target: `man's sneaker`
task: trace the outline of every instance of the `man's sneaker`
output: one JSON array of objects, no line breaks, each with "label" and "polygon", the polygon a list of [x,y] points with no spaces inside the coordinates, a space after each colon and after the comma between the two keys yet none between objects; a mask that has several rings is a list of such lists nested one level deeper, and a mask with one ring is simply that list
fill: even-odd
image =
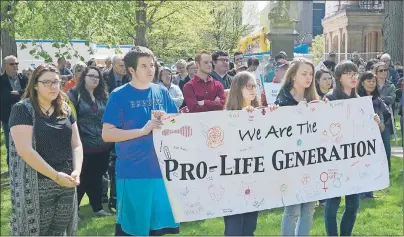
[{"label": "man's sneaker", "polygon": [[111,216],[112,214],[107,212],[103,210],[101,210],[99,211],[94,213],[96,217],[97,216],[98,217],[102,217]]}]

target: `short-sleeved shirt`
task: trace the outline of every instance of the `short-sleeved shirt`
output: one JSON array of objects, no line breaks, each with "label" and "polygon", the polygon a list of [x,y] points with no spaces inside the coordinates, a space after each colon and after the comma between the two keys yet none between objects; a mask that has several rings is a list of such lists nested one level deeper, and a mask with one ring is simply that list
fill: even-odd
[{"label": "short-sleeved shirt", "polygon": [[[54,169],[59,172],[63,172],[70,175],[73,170],[73,156],[71,143],[72,135],[72,126],[75,122],[75,120],[71,113],[68,117],[63,117],[57,118],[54,113],[49,117],[35,113],[35,125],[33,125],[33,119],[27,107],[22,102],[18,102],[13,107],[10,115],[9,124],[10,128],[19,125],[30,125],[35,127],[33,132],[36,143],[36,150],[43,159]],[[38,178],[48,178],[43,175],[38,172]]]},{"label": "short-sleeved shirt", "polygon": [[[168,93],[167,89],[155,84],[151,84],[150,88],[142,90],[134,88],[131,84],[128,83],[123,86],[115,89],[110,95],[104,114],[102,121],[124,130],[142,129],[151,118],[153,110],[162,110],[168,113],[179,113],[173,100]],[[152,132],[148,135],[126,141],[114,143],[117,155],[116,168],[116,179],[146,179],[163,178],[159,166],[157,156],[154,149]]]}]

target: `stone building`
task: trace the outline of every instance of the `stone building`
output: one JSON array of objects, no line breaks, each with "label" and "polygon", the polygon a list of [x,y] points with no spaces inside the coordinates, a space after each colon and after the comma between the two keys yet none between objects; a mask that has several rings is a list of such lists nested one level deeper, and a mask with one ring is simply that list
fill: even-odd
[{"label": "stone building", "polygon": [[342,0],[338,1],[327,1],[326,4],[325,16],[322,22],[323,28],[325,55],[332,51],[336,52],[339,60],[347,59],[353,51],[358,51],[365,60],[376,56],[377,53],[382,51],[383,44],[381,31],[384,18],[384,1],[380,0],[369,0],[345,1]]}]

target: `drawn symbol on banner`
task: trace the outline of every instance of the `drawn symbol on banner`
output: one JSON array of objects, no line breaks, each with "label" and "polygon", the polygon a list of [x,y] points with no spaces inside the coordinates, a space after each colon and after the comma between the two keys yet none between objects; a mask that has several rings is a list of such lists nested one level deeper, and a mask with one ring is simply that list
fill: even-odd
[{"label": "drawn symbol on banner", "polygon": [[337,136],[341,131],[341,125],[338,123],[334,124],[333,122],[330,126],[330,131],[333,136]]},{"label": "drawn symbol on banner", "polygon": [[188,137],[192,136],[192,128],[189,126],[183,126],[179,129],[173,130],[169,129],[165,129],[162,131],[162,135],[165,136],[167,136],[173,134],[180,134],[184,136],[184,137]]},{"label": "drawn symbol on banner", "polygon": [[344,176],[341,174],[340,173],[339,177],[334,179],[333,182],[334,187],[339,188],[341,185],[341,178]]},{"label": "drawn symbol on banner", "polygon": [[263,107],[261,112],[263,116],[264,115],[266,114],[266,109],[264,108]]},{"label": "drawn symbol on banner", "polygon": [[297,145],[300,146],[302,145],[302,140],[300,138],[297,142]]},{"label": "drawn symbol on banner", "polygon": [[253,115],[249,115],[248,121],[253,121],[254,120],[254,116]]},{"label": "drawn symbol on banner", "polygon": [[173,118],[169,121],[174,124],[176,121],[176,120],[177,119]]},{"label": "drawn symbol on banner", "polygon": [[287,189],[287,185],[286,184],[282,184],[280,187],[280,191],[283,192],[285,192]]},{"label": "drawn symbol on banner", "polygon": [[347,106],[347,119],[351,118],[350,117],[351,109],[349,103]]},{"label": "drawn symbol on banner", "polygon": [[302,115],[302,111],[301,108],[297,108],[296,111],[298,114]]},{"label": "drawn symbol on banner", "polygon": [[208,190],[210,194],[212,200],[216,200],[217,201],[221,200],[224,194],[225,190],[225,188],[221,186],[219,187],[217,187],[213,184],[211,184],[208,188]]},{"label": "drawn symbol on banner", "polygon": [[252,189],[256,182],[256,181],[251,182],[249,183],[242,181],[242,183],[241,192],[237,195],[239,196],[243,196],[244,200],[246,204],[247,205],[249,201],[254,200],[255,200],[255,196],[253,195],[253,191]]},{"label": "drawn symbol on banner", "polygon": [[315,108],[311,108],[311,111],[314,112],[315,110]]},{"label": "drawn symbol on banner", "polygon": [[370,164],[365,164],[365,167],[368,168],[369,168]]},{"label": "drawn symbol on banner", "polygon": [[327,131],[325,129],[323,132],[324,137],[325,136],[327,136]]},{"label": "drawn symbol on banner", "polygon": [[326,191],[328,188],[326,187],[326,183],[328,180],[328,173],[324,172],[323,171],[320,175],[320,181],[323,182],[324,185],[322,189],[326,192]]},{"label": "drawn symbol on banner", "polygon": [[164,146],[163,151],[164,149],[164,153],[167,159],[170,160],[172,159],[169,149],[167,146]]},{"label": "drawn symbol on banner", "polygon": [[309,183],[311,179],[310,178],[309,174],[305,173],[301,180],[302,184],[305,185]]},{"label": "drawn symbol on banner", "polygon": [[224,134],[223,130],[218,126],[217,126],[210,128],[207,135],[207,146],[211,148],[216,148],[224,144]]},{"label": "drawn symbol on banner", "polygon": [[185,188],[181,193],[182,196],[187,196],[188,195],[190,191],[189,191],[188,187],[185,187]]},{"label": "drawn symbol on banner", "polygon": [[364,110],[362,109],[360,109],[360,111],[364,116]]},{"label": "drawn symbol on banner", "polygon": [[163,142],[161,140],[160,152],[162,152],[162,148]]}]

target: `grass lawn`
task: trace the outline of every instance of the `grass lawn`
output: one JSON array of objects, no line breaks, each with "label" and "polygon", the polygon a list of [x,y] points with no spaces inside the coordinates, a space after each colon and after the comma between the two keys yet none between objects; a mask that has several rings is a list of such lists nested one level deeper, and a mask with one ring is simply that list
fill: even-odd
[{"label": "grass lawn", "polygon": [[[381,191],[374,193],[379,197],[374,200],[362,200],[354,229],[352,234],[357,236],[372,235],[403,236],[403,175],[401,171],[403,167],[403,159],[393,157],[392,160],[392,166],[391,185],[388,189],[387,195]],[[85,236],[107,235],[109,236],[114,235],[115,221],[115,216],[100,218],[93,217],[91,208],[88,204],[88,200],[85,195],[80,212],[84,217],[80,223],[79,228],[78,235]],[[223,235],[224,224],[222,218],[204,220],[190,223],[185,223],[181,225],[181,235]],[[260,212],[256,235],[280,235],[280,228],[283,209],[279,208]],[[9,180],[2,180],[1,193],[1,236],[9,235],[9,226],[10,204],[9,188],[2,185]],[[311,231],[311,235],[326,235],[323,215],[324,208],[317,207],[315,213],[313,226]],[[340,208],[338,217],[340,220],[343,210],[344,202],[341,202],[342,208]]]},{"label": "grass lawn", "polygon": [[400,117],[397,115],[396,114],[395,121],[396,129],[397,139],[397,143],[396,143],[394,138],[391,138],[391,145],[394,146],[401,146],[402,142],[402,133],[400,125]]},{"label": "grass lawn", "polygon": [[4,135],[3,137],[3,132],[1,132],[1,142],[0,140],[1,148],[1,152],[0,161],[1,159],[0,166],[0,171],[3,172],[8,170],[7,163],[6,164],[6,159],[7,151],[5,145],[2,144],[5,144]]}]

